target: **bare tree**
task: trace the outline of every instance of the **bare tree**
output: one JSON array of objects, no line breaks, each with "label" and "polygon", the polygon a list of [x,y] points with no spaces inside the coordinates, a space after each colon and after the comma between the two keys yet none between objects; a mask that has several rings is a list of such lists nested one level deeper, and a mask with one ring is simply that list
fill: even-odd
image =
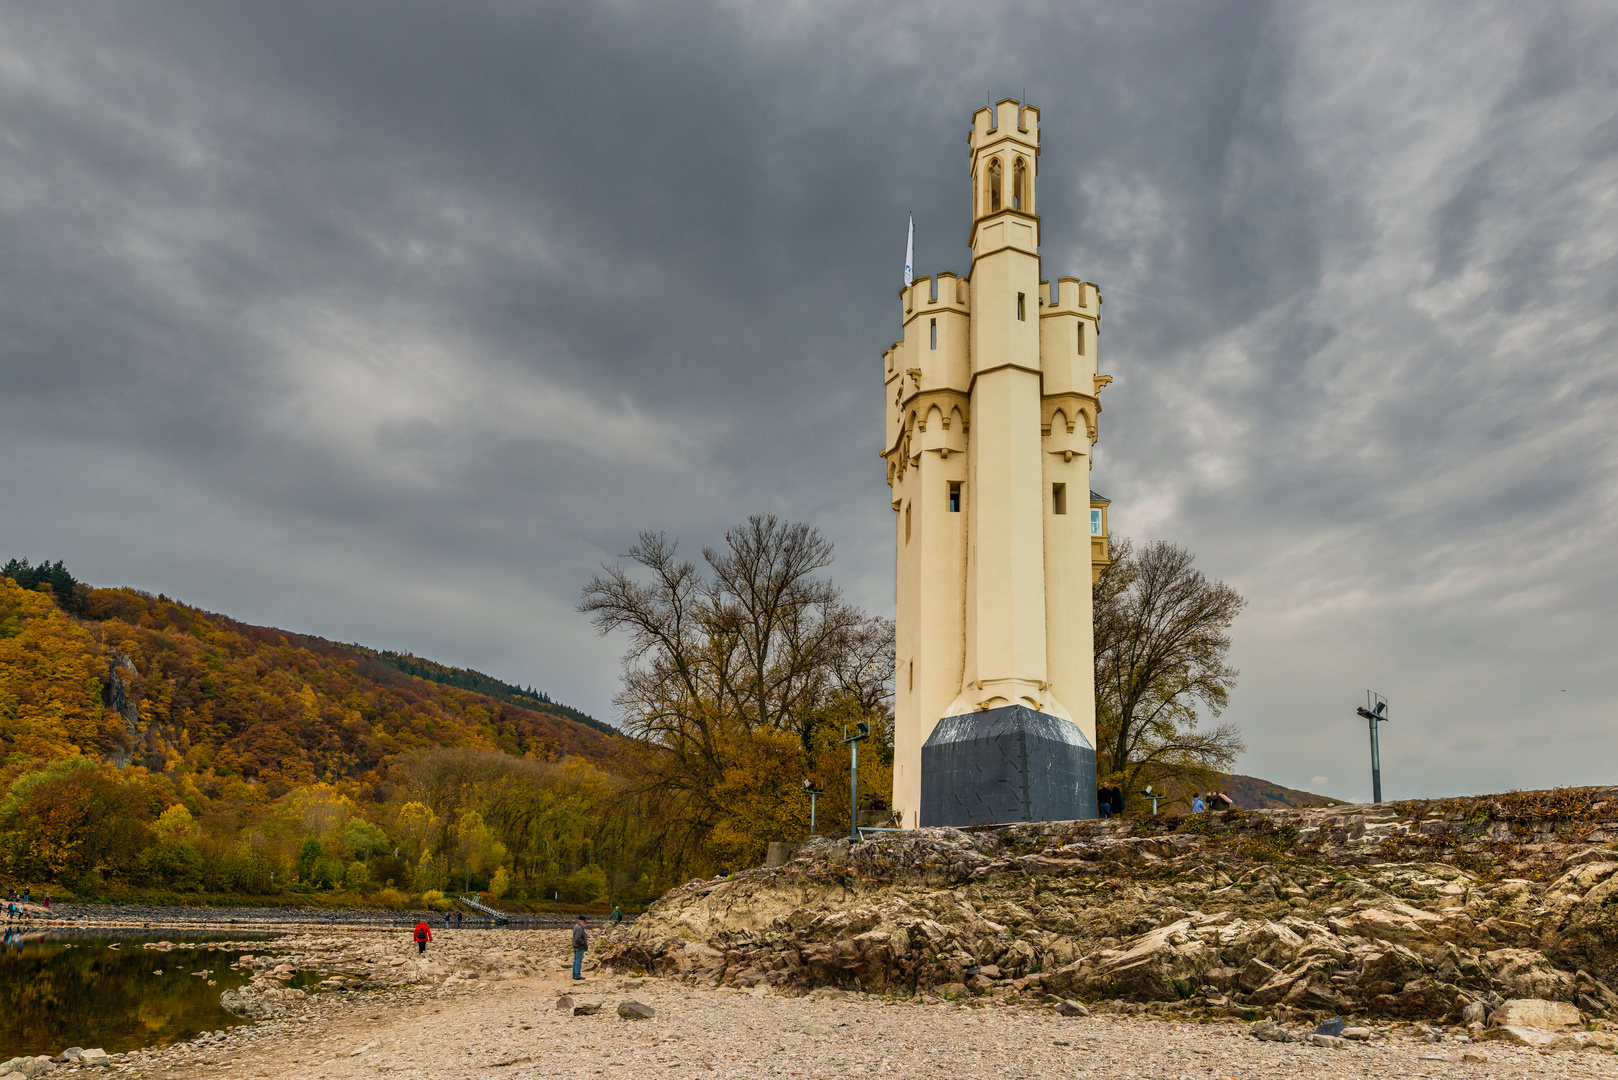
[{"label": "bare tree", "polygon": [[854,710],[881,723],[887,715],[891,693],[893,626],[849,604],[822,573],[832,562],[832,545],[813,527],[760,514],[727,532],[724,547],[703,549],[706,572],[677,555],[677,544],[661,533],[643,533],[621,563],[609,564],[584,587],[579,607],[602,635],[619,629],[629,634],[622,689],[615,699],[628,731],[641,741],[636,780],[639,792],[654,795],[664,824],[660,842],[688,854],[701,844],[727,809],[716,798],[741,755],[737,748],[764,734],[790,733],[808,760],[820,730]]},{"label": "bare tree", "polygon": [[1174,778],[1200,786],[1227,772],[1245,746],[1234,724],[1198,727],[1201,710],[1216,718],[1224,708],[1239,672],[1226,662],[1231,642],[1227,631],[1246,602],[1229,584],[1210,581],[1193,566],[1194,556],[1184,548],[1167,542],[1150,542],[1137,554],[1128,539],[1116,538],[1113,545],[1114,558],[1093,586],[1099,772],[1120,778],[1128,792],[1147,779]]}]

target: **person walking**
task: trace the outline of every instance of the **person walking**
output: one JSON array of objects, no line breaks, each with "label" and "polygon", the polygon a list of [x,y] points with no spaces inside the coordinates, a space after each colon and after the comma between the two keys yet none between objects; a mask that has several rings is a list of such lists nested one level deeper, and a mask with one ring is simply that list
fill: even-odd
[{"label": "person walking", "polygon": [[572,940],[574,955],[572,974],[573,981],[582,981],[582,963],[588,944],[586,929],[586,919],[585,915],[580,915],[573,929]]},{"label": "person walking", "polygon": [[1124,817],[1124,794],[1121,786],[1114,786],[1112,789],[1112,816],[1118,818]]},{"label": "person walking", "polygon": [[623,916],[620,906],[615,906],[609,917],[610,922],[615,926],[621,923]]},{"label": "person walking", "polygon": [[457,911],[455,914],[455,928],[458,930],[462,928],[462,920],[463,916],[461,912]]},{"label": "person walking", "polygon": [[427,945],[432,939],[431,930],[425,918],[416,925],[414,932],[414,939],[418,947],[418,955],[425,953]]},{"label": "person walking", "polygon": [[446,910],[444,917],[444,927],[446,931],[450,928],[451,920],[451,913]]}]

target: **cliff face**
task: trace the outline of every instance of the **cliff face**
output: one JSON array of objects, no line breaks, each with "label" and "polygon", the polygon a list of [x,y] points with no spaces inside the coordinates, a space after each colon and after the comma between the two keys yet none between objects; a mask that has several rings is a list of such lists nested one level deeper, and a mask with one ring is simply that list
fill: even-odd
[{"label": "cliff face", "polygon": [[912,831],[857,845],[817,838],[786,865],[673,889],[635,924],[628,942],[605,951],[603,963],[740,986],[764,984],[797,994],[821,985],[893,993],[995,994],[1174,1002],[1283,1013],[1289,1010],[1459,1021],[1470,1005],[1517,997],[1570,1001],[1589,1016],[1618,1017],[1618,862],[1618,787],[1389,804],[1223,813],[1186,817]]}]

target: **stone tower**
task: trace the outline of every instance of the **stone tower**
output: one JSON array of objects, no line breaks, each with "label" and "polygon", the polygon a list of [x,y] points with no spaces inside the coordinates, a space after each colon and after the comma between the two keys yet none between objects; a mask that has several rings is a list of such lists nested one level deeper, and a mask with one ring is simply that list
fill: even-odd
[{"label": "stone tower", "polygon": [[886,466],[896,518],[897,573],[894,806],[905,827],[1096,816],[1091,582],[1106,560],[1106,502],[1090,492],[1091,448],[1097,437],[1098,392],[1111,378],[1095,374],[1101,297],[1095,285],[1065,277],[1052,286],[1041,278],[1037,183],[1040,140],[1037,108],[1008,99],[976,111],[969,137],[972,212],[970,277],[923,277],[901,291],[904,337],[883,355],[887,403]]}]

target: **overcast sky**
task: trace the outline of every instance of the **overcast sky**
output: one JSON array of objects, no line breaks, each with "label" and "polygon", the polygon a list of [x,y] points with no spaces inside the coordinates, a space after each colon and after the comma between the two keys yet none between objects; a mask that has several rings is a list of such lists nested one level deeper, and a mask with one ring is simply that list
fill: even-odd
[{"label": "overcast sky", "polygon": [[1044,274],[1097,281],[1106,300],[1100,369],[1108,374],[1094,486],[1111,498],[1114,532],[1182,543],[1252,601],[1233,631],[1240,682],[1227,713],[1248,739],[1241,771],[1345,798],[1369,797],[1366,730],[1351,711],[1373,687],[1393,701],[1382,750],[1388,798],[1618,781],[1618,14],[1613,4],[1259,4],[440,3],[119,3],[8,4],[0,20],[0,557],[62,558],[81,579],[158,591],[243,619],[473,666],[611,719],[621,641],[597,638],[574,608],[583,581],[645,528],[677,534],[692,554],[751,512],[768,511],[817,524],[837,543],[836,579],[873,612],[892,613],[892,521],[882,467],[881,351],[897,337],[906,212],[915,212],[917,274],[967,270],[966,127],[985,97],[1024,96],[1042,108]]}]

